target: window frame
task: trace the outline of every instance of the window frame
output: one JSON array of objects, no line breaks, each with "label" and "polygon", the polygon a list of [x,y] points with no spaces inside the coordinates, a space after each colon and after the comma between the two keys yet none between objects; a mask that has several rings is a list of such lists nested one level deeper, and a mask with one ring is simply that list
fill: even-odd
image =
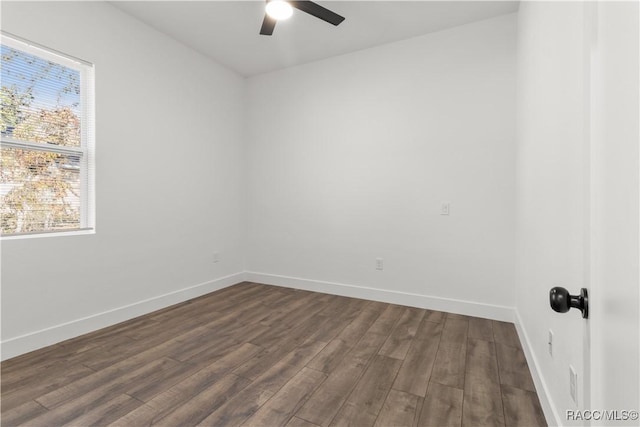
[{"label": "window frame", "polygon": [[80,179],[81,183],[80,204],[80,227],[75,229],[57,230],[48,230],[0,235],[0,240],[8,240],[43,237],[49,237],[92,234],[96,233],[95,207],[95,66],[91,63],[24,39],[4,31],[0,31],[0,44],[12,48],[25,52],[56,63],[79,72],[80,78],[80,118],[81,140],[80,147],[61,146],[53,144],[25,141],[1,135],[0,146],[4,148],[11,148],[80,156]]}]

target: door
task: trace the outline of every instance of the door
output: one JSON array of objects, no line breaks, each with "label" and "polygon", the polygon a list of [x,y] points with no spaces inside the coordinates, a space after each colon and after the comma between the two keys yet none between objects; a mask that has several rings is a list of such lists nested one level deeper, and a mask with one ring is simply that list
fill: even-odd
[{"label": "door", "polygon": [[590,146],[589,223],[588,281],[590,289],[590,314],[585,333],[585,374],[590,373],[584,382],[585,408],[594,411],[614,411],[604,414],[595,414],[590,425],[640,425],[634,414],[623,411],[640,409],[640,332],[638,310],[640,303],[639,282],[640,246],[639,233],[640,223],[639,200],[640,196],[639,107],[640,98],[639,39],[640,9],[637,2],[602,2],[586,3],[586,37],[590,38],[589,79],[588,131],[587,140]]}]

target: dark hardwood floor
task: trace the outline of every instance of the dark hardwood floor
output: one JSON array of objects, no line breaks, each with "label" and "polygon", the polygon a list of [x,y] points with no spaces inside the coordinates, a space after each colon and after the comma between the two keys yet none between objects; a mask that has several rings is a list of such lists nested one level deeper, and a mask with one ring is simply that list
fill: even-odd
[{"label": "dark hardwood floor", "polygon": [[414,308],[251,283],[244,283],[3,362],[1,366],[2,426],[150,426],[276,426],[299,427],[334,426],[545,426],[540,404],[513,324]]}]

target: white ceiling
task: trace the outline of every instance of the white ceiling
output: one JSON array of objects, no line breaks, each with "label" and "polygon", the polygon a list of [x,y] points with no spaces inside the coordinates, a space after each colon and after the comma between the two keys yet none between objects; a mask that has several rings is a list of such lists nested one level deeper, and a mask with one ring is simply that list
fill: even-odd
[{"label": "white ceiling", "polygon": [[260,36],[259,31],[264,15],[264,1],[119,1],[110,3],[116,7],[245,76],[249,76],[330,57],[408,38],[516,11],[519,5],[518,1],[317,1],[322,5],[345,17],[345,21],[337,27],[297,10],[291,18],[277,23],[273,36]]}]

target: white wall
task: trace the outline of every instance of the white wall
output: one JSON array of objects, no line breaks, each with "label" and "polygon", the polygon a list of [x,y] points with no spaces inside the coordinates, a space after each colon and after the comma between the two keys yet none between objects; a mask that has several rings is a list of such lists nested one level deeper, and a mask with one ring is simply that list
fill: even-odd
[{"label": "white wall", "polygon": [[[516,56],[516,16],[512,14],[248,79],[248,245],[247,268],[256,280],[432,307],[508,319],[514,299],[515,62]],[[451,216],[440,216],[440,202],[451,202]],[[375,258],[384,258],[384,271],[375,271]],[[369,287],[363,290],[339,285]]]},{"label": "white wall", "polygon": [[[236,276],[211,282],[244,271],[244,246],[245,218],[243,169],[244,79],[105,3],[89,2],[2,2],[2,29],[46,46],[94,63],[96,72],[97,148],[97,233],[93,235],[4,241],[2,246],[2,334],[4,358],[125,319],[241,280]],[[150,301],[145,301],[201,284],[205,285]],[[222,261],[214,265],[211,255],[218,250]]]},{"label": "white wall", "polygon": [[[518,93],[517,212],[516,309],[520,317],[521,335],[527,339],[530,366],[538,371],[540,382],[536,384],[539,393],[543,387],[555,408],[542,401],[549,422],[564,422],[566,409],[584,409],[584,397],[581,389],[584,376],[583,339],[587,324],[576,310],[563,314],[553,312],[549,306],[549,289],[555,286],[562,286],[577,294],[582,286],[588,287],[585,260],[589,253],[585,233],[588,220],[588,146],[585,141],[588,124],[585,117],[585,102],[589,101],[585,88],[585,80],[584,5],[578,2],[524,2],[520,5],[518,27]],[[578,405],[572,402],[569,393],[569,364],[573,365],[579,376]],[[548,329],[554,332],[554,355],[550,357],[547,348]]]}]

